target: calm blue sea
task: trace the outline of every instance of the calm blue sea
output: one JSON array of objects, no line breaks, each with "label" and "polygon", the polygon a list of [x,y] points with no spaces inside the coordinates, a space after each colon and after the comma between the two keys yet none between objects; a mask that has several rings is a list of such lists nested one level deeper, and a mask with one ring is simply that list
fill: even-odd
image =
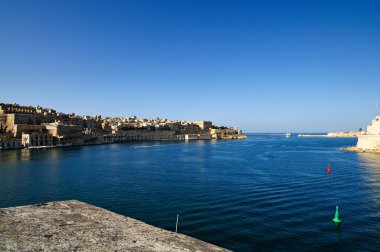
[{"label": "calm blue sea", "polygon": [[[146,142],[40,150],[0,151],[0,207],[6,207],[69,199],[77,199],[148,223],[169,230],[175,230],[176,215],[180,213],[179,232],[237,251],[380,251],[380,155],[339,151],[338,147],[356,145],[356,139],[303,138],[278,136],[252,136],[241,141]],[[338,204],[343,222],[338,228],[331,222]],[[331,165],[332,173],[327,175],[327,164]]]}]

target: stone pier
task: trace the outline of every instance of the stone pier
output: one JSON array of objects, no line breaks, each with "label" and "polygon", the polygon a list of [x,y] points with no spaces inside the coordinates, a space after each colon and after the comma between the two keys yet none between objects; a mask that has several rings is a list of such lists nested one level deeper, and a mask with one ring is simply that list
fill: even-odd
[{"label": "stone pier", "polygon": [[220,252],[228,250],[182,234],[172,232],[157,228],[137,220],[114,213],[98,207],[74,200],[54,202],[36,205],[6,208],[0,209],[0,251],[145,251],[216,251]]}]

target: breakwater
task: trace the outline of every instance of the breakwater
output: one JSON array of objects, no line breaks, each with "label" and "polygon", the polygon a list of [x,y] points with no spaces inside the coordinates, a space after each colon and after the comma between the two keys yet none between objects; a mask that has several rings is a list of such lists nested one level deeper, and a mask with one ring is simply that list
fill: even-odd
[{"label": "breakwater", "polygon": [[132,218],[122,216],[94,206],[74,200],[53,202],[35,205],[6,208],[0,209],[0,251],[134,251],[138,252],[153,251],[159,252],[164,251],[204,251],[225,252],[230,251],[182,234],[172,232],[157,228]]}]

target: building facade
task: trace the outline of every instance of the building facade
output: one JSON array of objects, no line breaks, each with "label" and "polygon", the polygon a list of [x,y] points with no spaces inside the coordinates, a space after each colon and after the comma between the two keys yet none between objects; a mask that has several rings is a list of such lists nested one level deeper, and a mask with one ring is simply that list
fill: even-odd
[{"label": "building facade", "polygon": [[33,133],[22,134],[21,140],[22,144],[22,146],[26,148],[31,147],[48,147],[53,146],[53,137],[51,134],[40,132],[31,132]]},{"label": "building facade", "polygon": [[18,149],[23,147],[20,139],[11,138],[7,139],[4,139],[0,138],[0,150],[14,149]]},{"label": "building facade", "polygon": [[358,137],[357,148],[361,150],[378,151],[380,151],[380,116],[376,116],[368,126],[366,131],[361,133]]}]

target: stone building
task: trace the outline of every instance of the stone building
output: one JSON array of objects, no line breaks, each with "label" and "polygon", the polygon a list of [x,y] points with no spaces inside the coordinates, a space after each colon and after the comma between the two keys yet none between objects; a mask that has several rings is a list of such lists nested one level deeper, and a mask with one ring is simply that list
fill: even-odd
[{"label": "stone building", "polygon": [[196,134],[200,133],[200,129],[201,130],[198,124],[192,123],[186,123],[188,124],[181,125],[180,133],[185,134]]},{"label": "stone building", "polygon": [[1,103],[0,106],[0,114],[10,114],[14,113],[31,114],[36,114],[37,112],[35,108],[30,106],[21,106],[17,104],[7,104]]},{"label": "stone building", "polygon": [[45,124],[46,129],[48,133],[52,135],[54,139],[53,144],[56,145],[72,145],[79,144],[79,145],[84,143],[84,136],[82,132],[82,126],[76,125],[67,125],[56,123],[51,123],[49,124]]},{"label": "stone building", "polygon": [[105,134],[107,134],[112,133],[112,129],[110,124],[107,122],[105,122],[101,124],[102,129]]},{"label": "stone building", "polygon": [[200,129],[205,130],[203,129],[208,129],[212,128],[212,122],[210,121],[194,121],[196,122],[192,122],[197,125],[198,125]]},{"label": "stone building", "polygon": [[[55,121],[55,116],[53,115],[46,115],[48,116],[33,114],[7,114],[3,115],[0,115],[0,129],[1,129],[5,132],[10,132],[14,133],[17,127],[20,128],[25,127],[27,126],[15,126],[18,125],[40,125],[43,123],[51,123]],[[21,137],[21,136],[20,132],[15,134],[19,137]],[[28,132],[23,132],[26,133]]]},{"label": "stone building", "polygon": [[380,116],[376,116],[375,119],[372,120],[371,124],[368,125],[367,129],[366,134],[375,135],[380,135]]},{"label": "stone building", "polygon": [[12,138],[5,134],[1,134],[0,137],[0,150],[13,149],[18,149],[23,147],[21,143],[21,140],[19,139]]},{"label": "stone building", "polygon": [[7,128],[7,116],[3,114],[0,114],[0,133],[6,132]]},{"label": "stone building", "polygon": [[45,147],[53,146],[53,137],[51,134],[40,132],[31,132],[33,133],[26,134],[22,134],[21,141],[23,146],[26,147],[38,147],[47,146]]},{"label": "stone building", "polygon": [[212,130],[213,126],[211,121],[197,121],[193,122],[185,121],[174,121],[166,119],[157,118],[153,119],[139,119],[135,116],[131,117],[107,117],[103,118],[99,116],[92,117],[88,116],[78,116],[74,114],[58,113],[52,109],[46,109],[41,107],[21,106],[17,104],[8,104],[0,103],[0,136],[1,142],[0,147],[4,148],[17,148],[22,146],[29,147],[73,145],[94,144],[125,141],[166,140],[203,139],[234,139],[245,136],[235,130],[223,127]]},{"label": "stone building", "polygon": [[35,133],[42,132],[46,132],[46,127],[42,125],[37,125],[19,124],[15,124],[12,131],[13,137],[17,138],[21,138],[22,134]]},{"label": "stone building", "polygon": [[102,141],[105,142],[118,142],[139,141],[171,141],[182,140],[181,136],[177,135],[176,135],[175,131],[144,131],[132,130],[130,131],[126,131],[122,133],[114,134],[107,134],[102,137]]},{"label": "stone building", "polygon": [[358,140],[357,145],[356,147],[361,150],[380,151],[380,116],[376,116],[368,126],[366,131],[358,135]]},{"label": "stone building", "polygon": [[232,139],[236,137],[236,138],[240,135],[242,134],[241,130],[230,128],[226,128],[222,129],[210,129],[210,134],[211,134],[213,139]]}]

